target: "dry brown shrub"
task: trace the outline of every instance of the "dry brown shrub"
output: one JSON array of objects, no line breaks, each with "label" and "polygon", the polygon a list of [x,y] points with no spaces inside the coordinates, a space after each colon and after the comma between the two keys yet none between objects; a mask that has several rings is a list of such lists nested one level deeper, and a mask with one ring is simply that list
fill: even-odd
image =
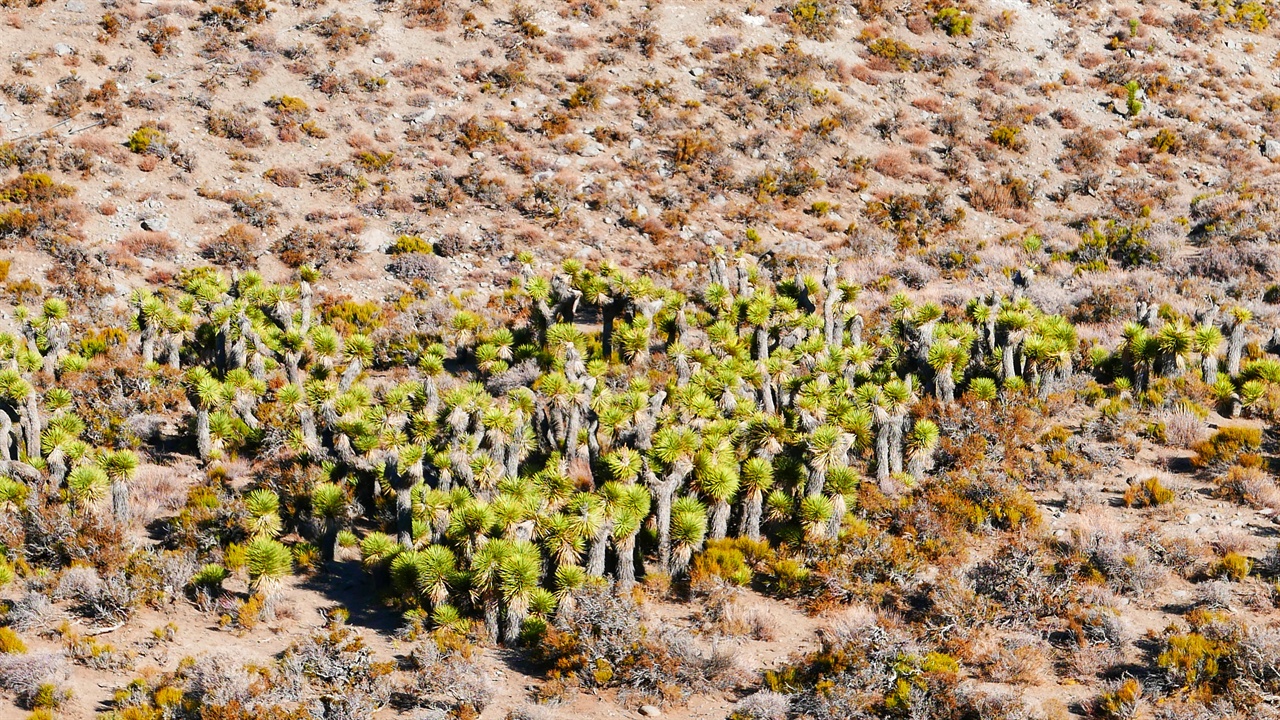
[{"label": "dry brown shrub", "polygon": [[167,232],[139,231],[130,234],[121,239],[119,246],[122,250],[134,256],[153,259],[171,258],[177,247],[175,240]]}]

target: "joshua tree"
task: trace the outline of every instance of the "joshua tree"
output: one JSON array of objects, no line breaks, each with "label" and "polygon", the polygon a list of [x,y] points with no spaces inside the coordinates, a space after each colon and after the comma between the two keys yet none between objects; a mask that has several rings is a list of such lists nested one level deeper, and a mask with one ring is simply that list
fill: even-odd
[{"label": "joshua tree", "polygon": [[1168,377],[1175,377],[1180,375],[1185,365],[1185,357],[1193,348],[1195,337],[1192,329],[1180,318],[1162,325],[1156,335],[1156,341],[1160,351],[1161,375]]},{"label": "joshua tree", "polygon": [[340,486],[331,482],[316,483],[311,492],[311,514],[318,527],[321,552],[325,562],[333,562],[336,555],[337,537],[348,517],[348,501],[346,493]]},{"label": "joshua tree", "polygon": [[672,506],[675,494],[693,469],[694,457],[698,448],[698,436],[690,428],[669,426],[658,431],[654,438],[653,457],[667,469],[661,479],[651,471],[644,474],[656,501],[659,538],[659,566],[664,574],[671,574],[671,536]]},{"label": "joshua tree", "polygon": [[128,522],[130,518],[130,496],[128,483],[135,473],[139,465],[139,458],[132,450],[120,450],[118,451],[105,451],[99,454],[98,462],[107,476],[111,484],[112,505],[115,518],[118,522]]},{"label": "joshua tree", "polygon": [[1245,342],[1245,334],[1246,328],[1253,318],[1252,312],[1241,306],[1234,306],[1227,311],[1226,323],[1227,337],[1227,373],[1234,378],[1240,371],[1241,358]]},{"label": "joshua tree", "polygon": [[908,437],[908,460],[907,465],[908,471],[917,481],[923,479],[924,473],[929,469],[932,462],[932,454],[938,443],[940,432],[937,424],[927,419],[919,419],[913,424],[912,429]]},{"label": "joshua tree", "polygon": [[677,574],[683,572],[691,560],[693,553],[702,548],[707,529],[707,519],[705,506],[696,498],[691,496],[683,496],[673,502],[672,511],[671,536],[673,544],[671,572]]},{"label": "joshua tree", "polygon": [[292,570],[292,558],[288,549],[283,544],[269,537],[260,537],[251,541],[245,548],[245,565],[249,578],[249,594],[254,595],[259,593],[270,594],[273,590]]},{"label": "joshua tree", "polygon": [[1223,343],[1223,336],[1215,325],[1201,325],[1196,328],[1192,344],[1194,349],[1200,356],[1202,379],[1207,384],[1212,384],[1216,381],[1218,373],[1218,360],[1217,353]]}]

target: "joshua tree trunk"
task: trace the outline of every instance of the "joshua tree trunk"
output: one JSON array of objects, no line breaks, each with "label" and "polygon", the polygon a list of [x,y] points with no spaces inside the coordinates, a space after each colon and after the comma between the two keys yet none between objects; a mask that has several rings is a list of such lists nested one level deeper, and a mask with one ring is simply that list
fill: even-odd
[{"label": "joshua tree trunk", "polygon": [[113,509],[113,513],[116,520],[121,523],[126,523],[131,519],[129,489],[125,480],[121,478],[116,478],[111,485],[111,489]]},{"label": "joshua tree trunk", "polygon": [[903,449],[904,425],[907,419],[905,413],[900,412],[893,415],[889,422],[890,456],[891,469],[893,473],[900,473],[903,469]]},{"label": "joshua tree trunk", "polygon": [[633,532],[617,542],[616,548],[617,556],[617,587],[619,593],[629,593],[634,586],[636,578],[635,559],[635,549],[637,533]]},{"label": "joshua tree trunk", "polygon": [[41,441],[42,423],[40,409],[39,396],[33,391],[28,393],[25,399],[25,407],[24,416],[27,431],[26,440],[28,461],[36,461],[42,458]]},{"label": "joshua tree trunk", "polygon": [[835,308],[842,298],[842,292],[839,288],[835,263],[828,265],[824,277],[825,295],[823,308],[824,330],[824,337],[827,345],[839,347],[840,338],[840,328],[836,321]]},{"label": "joshua tree trunk", "polygon": [[954,401],[955,382],[952,373],[953,367],[949,364],[937,370],[934,380],[935,382],[935,392],[940,403],[947,405]]},{"label": "joshua tree trunk", "polygon": [[654,485],[654,492],[656,503],[656,517],[659,535],[659,566],[662,573],[671,574],[671,540],[670,531],[672,506],[675,492],[683,479],[682,475],[669,475],[666,479]]},{"label": "joshua tree trunk", "polygon": [[1227,373],[1233,377],[1237,376],[1240,371],[1242,352],[1245,344],[1244,323],[1233,320],[1227,340]]},{"label": "joshua tree trunk", "polygon": [[604,577],[608,544],[613,526],[613,520],[607,520],[602,523],[590,539],[586,569],[587,574],[594,577]]},{"label": "joshua tree trunk", "polygon": [[760,530],[763,511],[763,494],[758,490],[752,490],[745,499],[744,510],[739,527],[739,535],[744,536],[753,541],[760,541]]},{"label": "joshua tree trunk", "polygon": [[210,424],[210,414],[208,409],[204,407],[199,407],[196,413],[196,423],[197,451],[199,456],[202,461],[207,461],[210,459],[212,452],[211,429]]},{"label": "joshua tree trunk", "polygon": [[1203,381],[1207,384],[1211,384],[1216,381],[1218,372],[1218,360],[1215,353],[1204,353],[1201,357],[1201,368]]},{"label": "joshua tree trunk", "polygon": [[710,538],[713,540],[720,540],[726,538],[731,509],[730,503],[726,500],[717,499],[713,505],[710,532]]},{"label": "joshua tree trunk", "polygon": [[324,562],[331,563],[336,560],[337,539],[339,532],[339,523],[333,519],[324,521],[323,530],[320,536],[320,548]]},{"label": "joshua tree trunk", "polygon": [[891,470],[890,460],[892,435],[892,420],[887,412],[878,408],[873,408],[877,429],[875,452],[876,458],[876,472],[877,480],[881,482],[885,481],[889,478]]}]

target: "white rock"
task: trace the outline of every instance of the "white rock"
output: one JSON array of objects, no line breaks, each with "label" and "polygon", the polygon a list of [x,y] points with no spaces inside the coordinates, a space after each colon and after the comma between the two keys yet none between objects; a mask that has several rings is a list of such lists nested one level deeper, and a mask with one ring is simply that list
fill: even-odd
[{"label": "white rock", "polygon": [[643,147],[644,144],[642,140],[638,138],[633,138],[628,145],[631,150],[638,150]]},{"label": "white rock", "polygon": [[65,56],[74,54],[75,50],[72,46],[64,43],[59,43],[54,46],[54,53],[59,56]]},{"label": "white rock", "polygon": [[144,217],[141,222],[141,227],[145,230],[157,232],[164,231],[167,227],[168,219],[162,216]]},{"label": "white rock", "polygon": [[1185,520],[1187,524],[1196,524],[1202,520],[1202,516],[1198,514],[1192,513],[1187,516]]},{"label": "white rock", "polygon": [[483,160],[486,156],[485,152],[479,151],[474,151],[471,153],[471,157],[476,160]]},{"label": "white rock", "polygon": [[1126,137],[1131,140],[1141,140],[1141,134],[1138,130],[1133,130],[1126,133]]},{"label": "white rock", "polygon": [[379,65],[384,63],[384,59],[377,57],[376,57],[372,59],[372,63],[374,64],[378,64]]},{"label": "white rock", "polygon": [[638,131],[642,130],[646,128],[648,123],[640,117],[634,117],[631,122],[633,129]]},{"label": "white rock", "polygon": [[512,99],[511,103],[512,107],[518,109],[522,109],[527,107],[527,103],[517,98],[518,99]]},{"label": "white rock", "polygon": [[622,101],[617,97],[610,95],[608,95],[603,98],[602,103],[606,106],[612,107],[618,105]]},{"label": "white rock", "polygon": [[1268,139],[1263,142],[1263,155],[1273,161],[1280,158],[1280,140]]},{"label": "white rock", "polygon": [[660,709],[655,706],[649,705],[644,705],[639,708],[640,715],[647,717],[657,717],[661,715]]},{"label": "white rock", "polygon": [[748,14],[744,14],[741,18],[742,22],[748,25],[759,27],[763,27],[767,20],[764,16],[760,16]]},{"label": "white rock", "polygon": [[691,76],[698,77],[702,76],[705,72],[704,68],[699,67],[695,67],[690,70]]},{"label": "white rock", "polygon": [[70,0],[66,5],[66,10],[70,12],[74,12],[78,13],[85,12],[86,8],[84,4],[81,0]]}]

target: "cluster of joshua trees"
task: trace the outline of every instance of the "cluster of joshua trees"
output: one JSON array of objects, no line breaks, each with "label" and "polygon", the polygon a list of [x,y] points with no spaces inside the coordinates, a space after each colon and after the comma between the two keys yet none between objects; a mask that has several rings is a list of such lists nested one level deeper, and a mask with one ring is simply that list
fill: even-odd
[{"label": "cluster of joshua trees", "polygon": [[[834,264],[821,276],[774,278],[760,262],[715,256],[703,294],[693,299],[607,264],[591,269],[571,261],[549,279],[525,265],[512,294],[527,301],[527,320],[493,325],[477,313],[458,309],[443,328],[407,325],[372,336],[347,330],[313,305],[318,273],[305,268],[293,283],[274,284],[251,272],[228,279],[209,269],[189,271],[176,287],[134,293],[132,321],[112,353],[140,358],[138,393],[171,386],[180,400],[166,409],[188,422],[186,448],[208,464],[230,456],[306,470],[304,487],[275,485],[265,470],[242,498],[250,525],[244,555],[254,590],[290,571],[290,552],[277,538],[295,529],[332,561],[340,546],[358,542],[364,564],[408,609],[444,624],[474,613],[495,637],[516,638],[527,616],[553,608],[560,592],[606,577],[626,593],[642,575],[679,577],[706,542],[734,537],[804,548],[838,540],[859,483],[874,482],[888,495],[907,492],[928,478],[941,431],[936,413],[954,404],[1042,398],[1086,380],[1078,365],[1121,390],[1146,391],[1155,376],[1177,377],[1189,359],[1198,356],[1202,380],[1233,413],[1259,399],[1266,383],[1280,381],[1280,363],[1262,356],[1243,362],[1248,310],[1213,307],[1193,319],[1143,304],[1114,347],[1083,347],[1068,319],[1043,312],[1022,294],[977,296],[960,308],[896,295],[878,307],[859,309],[860,287],[842,280]],[[130,482],[140,458],[130,447],[91,447],[81,416],[100,411],[65,388],[98,361],[86,341],[72,342],[70,309],[60,300],[48,300],[39,315],[21,312],[22,334],[0,336],[0,492],[8,499],[110,508],[117,521],[129,521]],[[202,561],[221,562],[224,548],[214,547]]]}]

